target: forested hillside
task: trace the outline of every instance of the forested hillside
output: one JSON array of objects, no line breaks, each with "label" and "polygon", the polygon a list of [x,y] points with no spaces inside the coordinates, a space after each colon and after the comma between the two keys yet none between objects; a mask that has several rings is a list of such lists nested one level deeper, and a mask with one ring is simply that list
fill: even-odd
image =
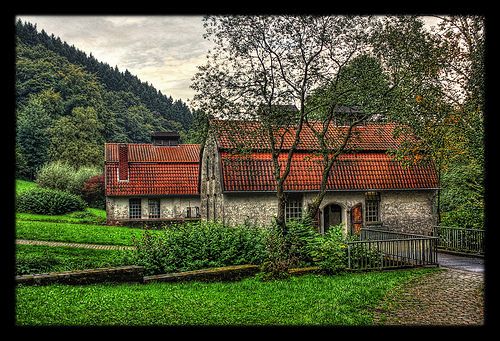
[{"label": "forested hillside", "polygon": [[181,139],[188,140],[187,132],[193,120],[193,115],[185,103],[163,94],[146,82],[141,81],[126,70],[122,72],[69,45],[53,35],[49,36],[43,31],[38,32],[35,25],[23,23],[19,20],[16,24],[16,147],[17,176],[26,179],[33,179],[37,169],[46,162],[55,161],[66,162],[75,167],[102,165],[104,157],[104,142],[124,142],[133,143],[150,142],[150,136],[152,131],[180,131]]}]

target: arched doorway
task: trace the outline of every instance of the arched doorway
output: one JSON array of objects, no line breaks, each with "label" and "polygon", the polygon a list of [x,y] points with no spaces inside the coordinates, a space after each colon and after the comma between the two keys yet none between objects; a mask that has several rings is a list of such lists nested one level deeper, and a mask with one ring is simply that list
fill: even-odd
[{"label": "arched doorway", "polygon": [[325,233],[329,231],[331,225],[332,226],[336,226],[342,223],[343,222],[342,215],[342,207],[336,204],[331,204],[324,207],[323,212],[324,222],[323,226],[324,228],[323,232]]}]

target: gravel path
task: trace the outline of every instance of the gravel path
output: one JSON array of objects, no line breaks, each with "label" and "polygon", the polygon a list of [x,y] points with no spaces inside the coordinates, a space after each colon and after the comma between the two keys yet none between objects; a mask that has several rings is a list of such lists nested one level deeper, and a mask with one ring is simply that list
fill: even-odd
[{"label": "gravel path", "polygon": [[120,250],[133,249],[133,247],[125,246],[108,245],[86,244],[77,243],[57,242],[50,241],[28,240],[16,239],[16,244],[33,245],[42,245],[60,247],[70,247],[87,248],[92,249],[111,250],[116,249]]},{"label": "gravel path", "polygon": [[484,274],[452,269],[447,269],[427,274],[412,280],[389,292],[374,313],[374,325],[438,325],[455,326],[460,325],[479,326],[484,324]]}]

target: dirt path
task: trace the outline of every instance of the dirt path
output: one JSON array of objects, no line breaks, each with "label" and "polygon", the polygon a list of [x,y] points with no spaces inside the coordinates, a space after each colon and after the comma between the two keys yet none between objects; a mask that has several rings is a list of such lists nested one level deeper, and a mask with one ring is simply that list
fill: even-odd
[{"label": "dirt path", "polygon": [[451,269],[446,269],[428,274],[410,281],[388,293],[385,298],[376,310],[374,316],[374,325],[464,325],[479,326],[484,324],[484,274]]}]

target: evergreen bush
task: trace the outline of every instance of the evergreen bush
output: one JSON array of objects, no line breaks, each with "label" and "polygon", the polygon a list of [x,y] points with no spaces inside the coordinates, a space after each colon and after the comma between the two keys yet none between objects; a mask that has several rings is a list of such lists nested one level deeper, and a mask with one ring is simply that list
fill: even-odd
[{"label": "evergreen bush", "polygon": [[81,211],[86,209],[87,205],[81,198],[76,195],[66,192],[42,188],[32,188],[34,189],[26,190],[16,195],[16,211],[18,212],[53,215],[58,215],[76,211]]},{"label": "evergreen bush", "polygon": [[343,234],[343,224],[336,226],[330,226],[329,230],[324,235],[316,234],[309,244],[309,252],[314,262],[314,264],[320,268],[322,272],[329,274],[336,274],[344,272],[348,266],[347,243],[349,238]]}]

